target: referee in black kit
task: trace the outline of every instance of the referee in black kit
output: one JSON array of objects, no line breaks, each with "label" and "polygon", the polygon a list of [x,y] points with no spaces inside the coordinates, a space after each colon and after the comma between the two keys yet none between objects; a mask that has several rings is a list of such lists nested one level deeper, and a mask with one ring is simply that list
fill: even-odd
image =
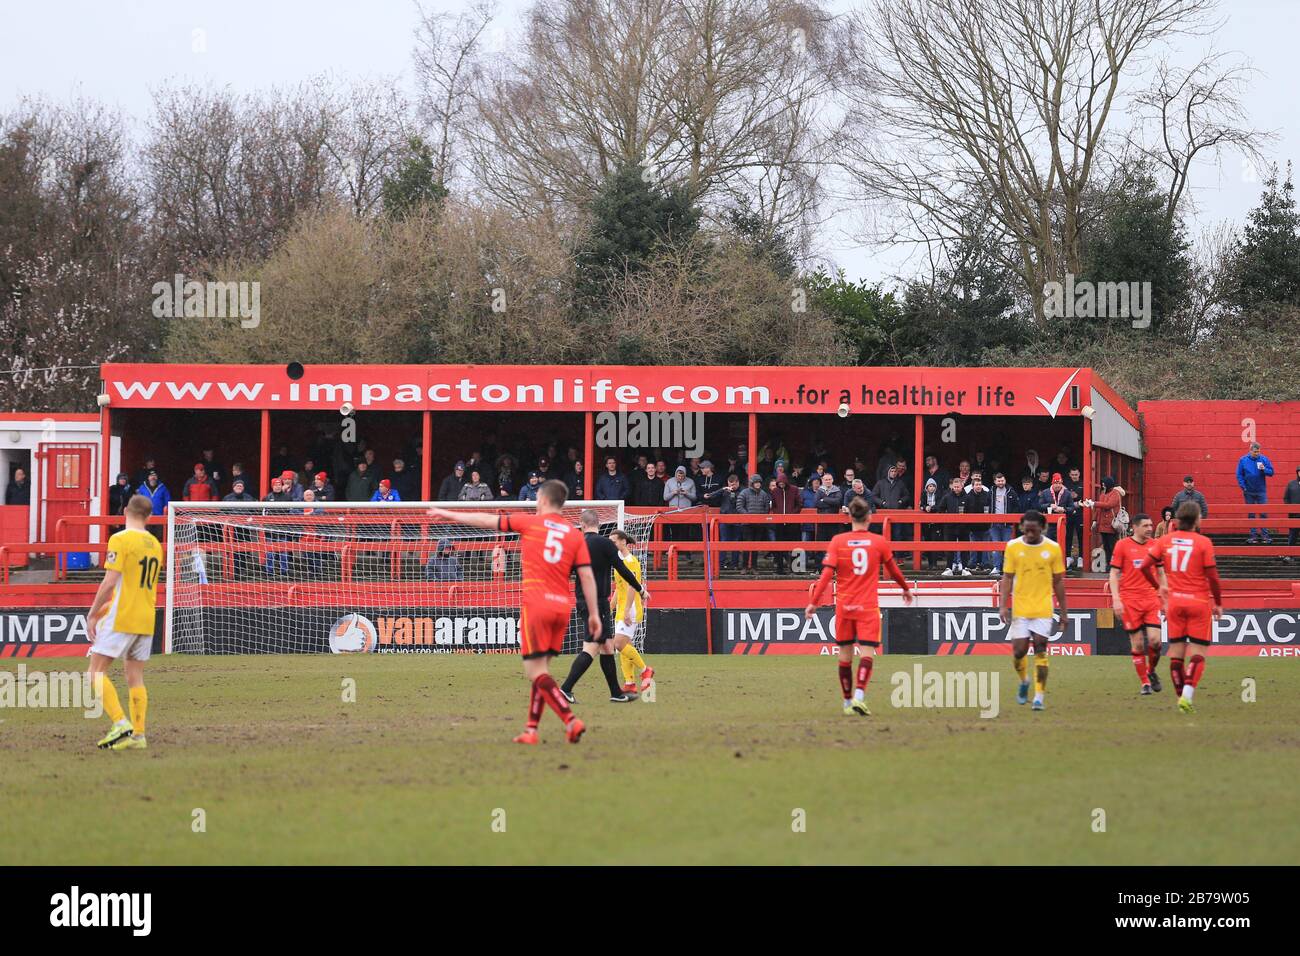
[{"label": "referee in black kit", "polygon": [[[611,702],[628,702],[635,699],[623,692],[618,676],[613,643],[614,633],[609,598],[612,582],[612,571],[616,570],[633,589],[640,593],[643,603],[648,605],[650,594],[623,562],[614,543],[600,532],[600,521],[595,511],[588,509],[581,513],[579,524],[585,536],[596,586],[597,611],[602,627],[599,639],[585,641],[571,668],[570,672],[560,689],[570,703],[575,702],[573,689],[592,663],[593,658],[599,653],[601,668],[609,686]],[[578,613],[585,617],[587,613],[586,603],[580,588],[576,588]]]}]

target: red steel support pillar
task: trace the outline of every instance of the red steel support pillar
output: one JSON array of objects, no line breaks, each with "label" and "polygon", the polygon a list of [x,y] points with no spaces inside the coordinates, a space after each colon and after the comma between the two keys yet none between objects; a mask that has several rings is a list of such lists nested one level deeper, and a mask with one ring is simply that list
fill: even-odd
[{"label": "red steel support pillar", "polygon": [[594,460],[595,452],[595,438],[594,415],[593,411],[586,411],[584,417],[583,498],[588,501],[593,499],[594,476],[597,465]]},{"label": "red steel support pillar", "polygon": [[[1095,494],[1092,435],[1092,422],[1090,418],[1083,417],[1083,434],[1082,461],[1083,471],[1082,479],[1085,498],[1093,498]],[[1092,563],[1091,555],[1092,539],[1091,525],[1096,510],[1088,509],[1084,516],[1081,534],[1081,548],[1084,567],[1084,571],[1090,571]]]},{"label": "red steel support pillar", "polygon": [[756,412],[750,412],[748,418],[748,458],[746,463],[747,473],[746,486],[748,483],[748,477],[757,472],[758,438],[757,416]]},{"label": "red steel support pillar", "polygon": [[422,449],[421,472],[421,500],[427,502],[432,500],[432,470],[432,431],[431,410],[425,410],[422,414]]},{"label": "red steel support pillar", "polygon": [[268,409],[262,409],[260,420],[259,498],[264,498],[270,491],[269,481],[270,477],[270,450],[271,446],[270,431],[270,413]]},{"label": "red steel support pillar", "polygon": [[100,516],[106,516],[109,512],[110,493],[114,483],[111,477],[110,469],[111,439],[111,412],[109,406],[104,406],[101,410],[100,459],[100,475],[102,492],[100,500],[99,511]]}]

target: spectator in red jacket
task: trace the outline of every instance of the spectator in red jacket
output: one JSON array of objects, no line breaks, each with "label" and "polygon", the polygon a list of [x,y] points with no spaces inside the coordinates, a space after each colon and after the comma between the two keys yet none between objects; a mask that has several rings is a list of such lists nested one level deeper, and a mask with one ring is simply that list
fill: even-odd
[{"label": "spectator in red jacket", "polygon": [[219,500],[220,496],[216,482],[209,476],[203,463],[197,463],[194,467],[193,476],[187,480],[183,488],[182,499],[188,501],[197,501],[202,502]]},{"label": "spectator in red jacket", "polygon": [[[778,466],[774,478],[774,487],[770,492],[772,499],[771,513],[796,515],[802,511],[802,492],[790,479],[783,466]],[[793,522],[775,523],[773,527],[775,541],[799,541],[799,525]],[[774,565],[778,574],[784,574],[791,552],[778,549],[774,554]]]}]

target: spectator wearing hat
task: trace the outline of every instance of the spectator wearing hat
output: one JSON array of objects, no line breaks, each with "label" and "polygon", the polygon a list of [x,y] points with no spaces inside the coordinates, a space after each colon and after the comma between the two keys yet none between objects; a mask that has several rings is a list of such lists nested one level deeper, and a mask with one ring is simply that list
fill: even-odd
[{"label": "spectator wearing hat", "polygon": [[[249,503],[256,501],[255,497],[247,491],[247,483],[244,477],[235,477],[232,481],[232,490],[222,498],[222,502]],[[253,565],[251,551],[241,549],[235,552],[233,564],[235,579],[244,579],[250,576]],[[231,527],[232,540],[237,544],[250,544],[256,540],[256,532],[246,525],[236,524]]]},{"label": "spectator wearing hat", "polygon": [[461,488],[459,500],[464,501],[493,501],[493,495],[490,486],[484,481],[478,468],[470,467],[470,480]]},{"label": "spectator wearing hat", "polygon": [[1175,514],[1182,503],[1189,501],[1196,503],[1201,510],[1201,517],[1208,517],[1208,505],[1205,497],[1195,486],[1194,475],[1185,475],[1183,481],[1183,488],[1175,494],[1171,506]]},{"label": "spectator wearing hat", "polygon": [[354,502],[363,502],[372,500],[377,488],[377,482],[366,461],[360,460],[356,464],[354,469],[348,478],[345,488],[346,500]]},{"label": "spectator wearing hat", "polygon": [[[911,491],[906,481],[899,474],[896,462],[887,468],[884,476],[876,484],[872,492],[880,504],[881,510],[898,510],[911,508]],[[895,526],[890,536],[896,540],[901,540],[901,526]]]},{"label": "spectator wearing hat", "polygon": [[706,458],[699,462],[699,474],[693,478],[697,494],[697,503],[710,505],[710,496],[721,490],[724,486],[722,479],[715,473],[712,461]]},{"label": "spectator wearing hat", "polygon": [[[669,509],[681,509],[693,507],[699,499],[694,481],[689,476],[685,466],[677,465],[672,476],[664,483],[663,502]],[[691,528],[686,525],[669,523],[665,527],[665,539],[675,541],[684,541],[690,539]]]},{"label": "spectator wearing hat", "polygon": [[297,473],[291,469],[285,469],[280,476],[281,479],[282,491],[289,496],[289,500],[296,501],[302,501],[304,488],[297,480]]},{"label": "spectator wearing hat", "polygon": [[160,481],[157,471],[151,470],[147,475],[144,482],[137,488],[137,493],[150,498],[153,508],[152,514],[159,517],[165,513],[170,503],[171,497],[167,487]]},{"label": "spectator wearing hat", "polygon": [[400,502],[402,499],[400,493],[393,486],[392,481],[388,479],[384,479],[379,482],[378,488],[370,501],[377,502]]},{"label": "spectator wearing hat", "polygon": [[136,476],[132,481],[137,486],[145,483],[149,473],[156,470],[156,461],[153,457],[145,460],[144,467],[138,471]]},{"label": "spectator wearing hat", "polygon": [[329,482],[327,473],[322,471],[315,474],[311,490],[314,492],[314,500],[319,502],[336,501],[335,487]]},{"label": "spectator wearing hat", "polygon": [[232,483],[232,490],[221,499],[225,502],[253,502],[257,500],[247,489],[247,481],[243,478],[236,478]]},{"label": "spectator wearing hat", "polygon": [[[774,480],[775,488],[770,492],[772,499],[772,514],[797,515],[802,512],[802,497],[800,489],[795,485],[787,473],[783,462],[777,462]],[[778,541],[799,541],[799,525],[784,521],[773,525],[771,538]],[[778,573],[785,573],[792,552],[779,550],[774,553],[774,564]]]},{"label": "spectator wearing hat", "polygon": [[[1283,503],[1291,505],[1300,505],[1300,465],[1295,470],[1296,477],[1289,482],[1285,489]],[[1291,527],[1288,533],[1288,547],[1295,547],[1300,544],[1300,527]],[[1300,510],[1292,510],[1287,517],[1294,519],[1300,518]],[[1289,555],[1283,557],[1284,563],[1293,563],[1294,559]]]},{"label": "spectator wearing hat", "polygon": [[1114,547],[1118,539],[1119,533],[1114,526],[1114,522],[1122,506],[1122,500],[1127,492],[1117,484],[1113,476],[1105,476],[1102,481],[1103,493],[1094,501],[1094,528],[1100,535],[1103,545],[1106,566],[1109,567]]},{"label": "spectator wearing hat", "polygon": [[218,485],[226,478],[225,469],[215,458],[215,450],[212,448],[204,448],[201,452],[201,460],[205,467],[206,473],[214,484]]},{"label": "spectator wearing hat", "polygon": [[[1049,518],[1056,515],[1064,515],[1067,519],[1077,506],[1073,495],[1065,484],[1063,475],[1059,472],[1052,472],[1049,486],[1039,494],[1039,510]],[[1055,540],[1056,536],[1056,523],[1049,520],[1045,529],[1047,536]]]},{"label": "spectator wearing hat", "polygon": [[[290,566],[290,552],[267,550],[266,555],[265,572],[268,576],[276,574],[288,575]],[[267,502],[287,502],[292,500],[291,491],[287,491],[284,477],[271,478],[271,490],[263,500]],[[272,527],[264,530],[264,539],[267,543],[280,542],[291,540],[291,536],[282,532],[276,532]],[[276,511],[265,509],[263,514],[276,515]]]},{"label": "spectator wearing hat", "polygon": [[[1236,479],[1243,493],[1243,501],[1248,504],[1265,504],[1267,500],[1267,478],[1274,475],[1274,467],[1270,460],[1262,454],[1260,442],[1252,442],[1248,452],[1239,460],[1236,472]],[[1271,537],[1266,527],[1251,527],[1248,543],[1271,543]],[[1255,519],[1255,513],[1250,513],[1247,518]],[[1266,519],[1268,515],[1260,514],[1259,518]]]},{"label": "spectator wearing hat", "polygon": [[665,482],[663,500],[668,507],[676,509],[681,509],[693,507],[699,498],[694,481],[688,475],[685,466],[678,465],[675,470],[672,478]]},{"label": "spectator wearing hat", "polygon": [[518,495],[518,500],[522,502],[533,502],[537,501],[539,488],[542,482],[542,475],[538,470],[534,470],[528,473],[527,481],[521,488]]},{"label": "spectator wearing hat", "polygon": [[186,482],[183,487],[183,500],[203,502],[219,500],[219,493],[216,483],[207,473],[205,465],[201,462],[194,465],[193,475]]},{"label": "spectator wearing hat", "polygon": [[[750,484],[736,495],[737,513],[750,515],[757,514],[768,514],[771,510],[772,502],[770,494],[763,488],[763,476],[756,472],[750,476]],[[744,539],[751,541],[768,540],[768,526],[758,523],[739,525],[744,531]],[[745,553],[741,563],[742,568],[751,571],[756,571],[758,566],[758,551],[752,550]]]},{"label": "spectator wearing hat", "polygon": [[[944,489],[940,488],[938,481],[932,475],[926,478],[917,509],[927,514],[934,514],[940,512],[940,504]],[[926,523],[922,529],[922,540],[927,541],[943,541],[943,526],[936,523]],[[936,568],[943,563],[941,553],[936,551],[926,551],[922,553],[923,564],[926,569]]]},{"label": "spectator wearing hat", "polygon": [[425,567],[424,576],[426,581],[437,582],[458,582],[464,580],[464,574],[454,549],[452,541],[445,537],[438,540],[435,552],[431,555]]},{"label": "spectator wearing hat", "polygon": [[1067,570],[1071,565],[1071,549],[1077,543],[1078,551],[1077,565],[1082,572],[1085,568],[1082,539],[1083,524],[1086,517],[1081,503],[1086,496],[1082,481],[1081,469],[1077,465],[1069,467],[1065,484],[1070,490],[1075,502],[1075,511],[1067,517],[1066,540],[1062,550]]},{"label": "spectator wearing hat", "polygon": [[438,492],[438,500],[445,501],[454,501],[459,500],[460,492],[466,481],[465,469],[466,465],[463,460],[459,460],[454,465],[453,472],[443,479]]},{"label": "spectator wearing hat", "polygon": [[109,500],[109,514],[119,516],[124,514],[126,505],[135,492],[131,487],[127,473],[118,473],[114,486],[110,489]]}]

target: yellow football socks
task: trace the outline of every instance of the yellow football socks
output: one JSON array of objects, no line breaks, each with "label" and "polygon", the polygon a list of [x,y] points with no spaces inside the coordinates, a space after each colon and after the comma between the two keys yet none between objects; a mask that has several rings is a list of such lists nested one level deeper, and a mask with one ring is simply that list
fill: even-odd
[{"label": "yellow football socks", "polygon": [[145,722],[148,704],[147,689],[142,686],[129,689],[129,704],[133,733],[137,736],[145,736]]},{"label": "yellow football socks", "polygon": [[1043,694],[1047,680],[1048,670],[1048,654],[1044,651],[1035,654],[1035,692],[1037,696]]},{"label": "yellow football socks", "polygon": [[113,682],[105,672],[95,676],[94,681],[96,694],[102,700],[104,708],[106,714],[113,723],[123,721],[125,715]]},{"label": "yellow football socks", "polygon": [[621,664],[625,683],[631,683],[645,668],[645,662],[634,645],[630,642],[620,651]]}]

